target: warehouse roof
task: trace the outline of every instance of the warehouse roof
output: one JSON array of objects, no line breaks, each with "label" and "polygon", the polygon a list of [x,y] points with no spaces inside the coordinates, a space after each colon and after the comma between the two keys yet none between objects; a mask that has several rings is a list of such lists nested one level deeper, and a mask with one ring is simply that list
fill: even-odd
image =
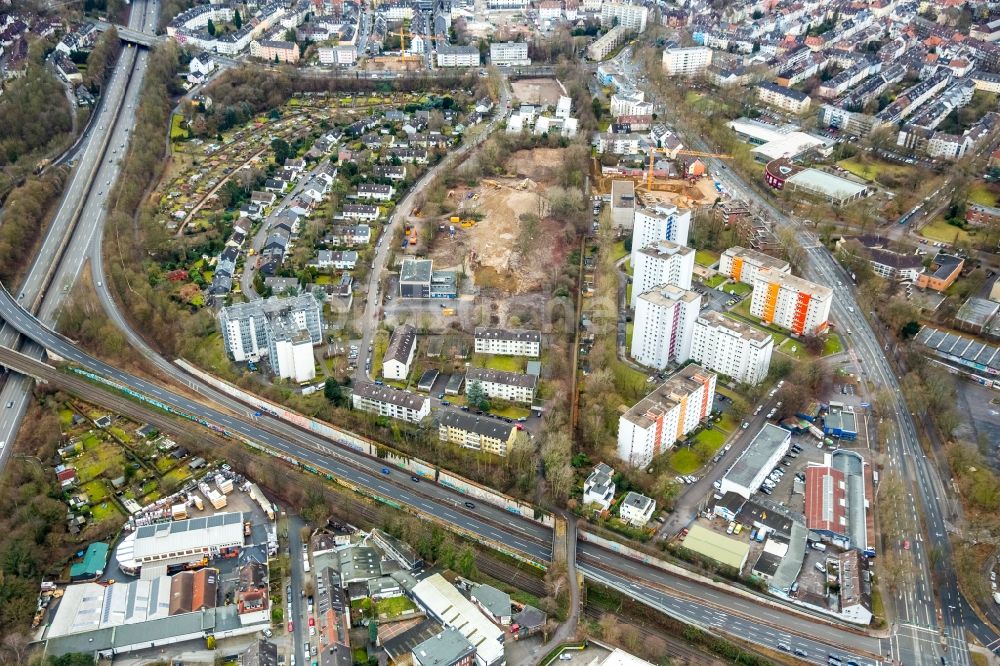
[{"label": "warehouse roof", "polygon": [[235,542],[242,543],[244,538],[243,531],[244,516],[242,512],[225,512],[209,516],[143,526],[136,531],[133,552],[134,559],[141,562],[157,555],[179,551],[196,546],[224,546]]},{"label": "warehouse roof", "polygon": [[71,565],[70,575],[74,579],[97,576],[102,573],[107,559],[109,547],[107,543],[99,542],[95,542],[90,544],[87,548],[82,562]]},{"label": "warehouse roof", "polygon": [[726,565],[739,571],[745,561],[749,552],[749,543],[728,537],[695,524],[691,526],[682,543],[683,547],[693,552]]},{"label": "warehouse roof", "polygon": [[405,259],[402,263],[400,275],[400,282],[418,282],[429,283],[431,279],[433,261],[429,259]]},{"label": "warehouse roof", "polygon": [[440,574],[435,574],[422,580],[413,588],[412,593],[420,605],[426,609],[430,615],[447,625],[456,628],[476,647],[478,657],[484,663],[493,663],[502,660],[504,652],[503,638],[504,630],[494,624]]},{"label": "warehouse roof", "polygon": [[749,488],[760,470],[771,458],[776,449],[786,444],[791,436],[791,432],[767,422],[753,439],[748,447],[730,469],[724,477],[740,487]]}]

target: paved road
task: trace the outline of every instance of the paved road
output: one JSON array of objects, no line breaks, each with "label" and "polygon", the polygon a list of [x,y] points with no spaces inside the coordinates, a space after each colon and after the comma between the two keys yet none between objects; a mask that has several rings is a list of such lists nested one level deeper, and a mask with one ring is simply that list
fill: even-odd
[{"label": "paved road", "polygon": [[[892,402],[889,413],[881,415],[891,420],[899,436],[891,438],[887,452],[891,467],[899,470],[905,483],[913,485],[906,498],[907,519],[912,526],[911,551],[904,551],[898,543],[887,556],[907,558],[913,572],[909,585],[904,585],[902,595],[886,601],[896,604],[894,652],[906,664],[937,664],[944,653],[927,640],[937,630],[945,633],[949,663],[962,665],[970,663],[963,631],[968,630],[984,644],[992,644],[998,637],[972,613],[958,589],[953,573],[938,564],[944,623],[940,627],[936,617],[934,590],[930,570],[929,546],[939,549],[943,555],[940,563],[949,562],[950,547],[941,504],[948,500],[936,471],[929,465],[920,447],[913,418],[906,406],[899,384],[886,359],[885,351],[861,312],[848,276],[813,233],[798,226],[718,160],[709,158],[709,168],[716,174],[726,190],[747,201],[757,202],[780,227],[793,228],[806,253],[804,277],[834,289],[832,320],[838,326],[850,351],[856,354],[864,377],[877,387],[888,389]],[[697,138],[685,137],[693,149],[708,151],[709,146]]]},{"label": "paved road", "polygon": [[[86,233],[103,214],[110,187],[117,175],[122,154],[134,121],[134,113],[149,54],[133,47],[124,49],[95,112],[99,117],[88,126],[76,150],[78,158],[64,191],[63,199],[47,231],[41,247],[18,293],[19,300],[25,307],[38,312],[42,321],[52,323],[63,298],[75,282],[84,253],[66,242],[76,220],[80,220],[74,233]],[[4,443],[13,441],[26,409],[31,383],[24,377],[13,375],[8,377],[0,393],[0,470],[5,467],[12,447],[4,447]],[[133,6],[130,25],[141,26],[146,15],[156,16],[158,9],[157,0],[138,0]],[[0,333],[0,344],[16,348],[22,344],[18,333],[5,326]],[[43,350],[26,342],[23,350],[39,357]],[[52,275],[51,269],[58,261],[60,269]],[[59,262],[65,245],[67,260]]]},{"label": "paved road", "polygon": [[[339,450],[332,443],[300,430],[296,442],[264,429],[270,419],[249,420],[246,416],[235,417],[174,394],[157,384],[131,376],[80,351],[69,341],[45,327],[21,308],[6,291],[0,291],[0,317],[64,358],[185,413],[194,414],[235,434],[284,452],[310,464],[327,469],[333,474],[401,504],[412,506],[462,531],[470,532],[485,543],[502,544],[544,561],[551,561],[552,532],[547,527],[512,515],[499,508],[481,503],[471,510],[463,507],[467,497],[449,489],[426,481],[415,483],[406,477],[406,473],[394,468],[387,474],[381,473],[382,461]],[[639,581],[655,581],[671,591],[631,582],[624,592],[659,609],[663,598],[675,598],[677,594],[691,595],[695,606],[720,607],[725,619],[722,628],[738,622],[753,622],[760,614],[760,604],[725,590],[706,591],[701,584],[679,576],[656,570],[623,556],[580,544],[582,564],[590,558],[603,558],[608,567],[580,567],[585,575],[598,579],[604,568],[624,571]],[[831,649],[853,651],[859,654],[874,654],[873,647],[882,648],[877,640],[777,609],[768,614],[770,624],[783,623],[791,630],[830,644]],[[762,636],[768,624],[761,623],[758,632]],[[676,612],[681,607],[669,607]]]},{"label": "paved road", "polygon": [[[511,92],[506,79],[493,117],[475,140],[448,154],[441,162],[430,169],[422,176],[399,203],[379,236],[370,274],[364,311],[359,323],[364,332],[360,346],[360,352],[366,359],[372,360],[368,350],[373,344],[374,337],[380,322],[380,312],[383,295],[379,293],[380,280],[387,267],[387,261],[391,253],[390,242],[396,228],[408,218],[418,194],[431,183],[438,174],[447,169],[454,167],[471,149],[480,145],[506,118],[508,102],[511,98]],[[355,375],[355,379],[367,379],[370,371],[359,361]]]}]

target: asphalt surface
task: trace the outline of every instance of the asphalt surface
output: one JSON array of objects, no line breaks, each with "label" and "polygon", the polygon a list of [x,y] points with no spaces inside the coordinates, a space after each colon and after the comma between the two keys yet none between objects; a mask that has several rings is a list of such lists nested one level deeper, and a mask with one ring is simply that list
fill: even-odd
[{"label": "asphalt surface", "polygon": [[[546,561],[551,557],[551,532],[546,527],[516,517],[498,508],[483,504],[470,511],[463,506],[466,496],[429,482],[413,483],[396,468],[383,475],[381,462],[337,449],[330,442],[267,417],[255,418],[252,411],[230,399],[219,403],[238,410],[237,417],[174,394],[159,385],[126,374],[81,352],[69,341],[52,332],[44,323],[56,311],[58,300],[43,299],[39,321],[20,307],[15,297],[5,292],[0,295],[0,315],[9,325],[64,358],[181,411],[198,416],[238,436],[278,449],[402,504],[412,506],[456,527]],[[863,318],[859,314],[849,287],[835,287],[834,318],[842,328],[848,326],[858,333],[848,333],[873,380],[899,390],[882,352]],[[894,416],[903,436],[894,445],[893,458],[904,467],[905,478],[915,478],[923,496],[936,497],[941,485],[928,467],[917,445],[911,416],[902,409]],[[874,639],[830,627],[795,614],[774,611],[769,626],[761,623],[751,635],[763,638],[775,622],[803,623],[803,634],[825,643],[829,630],[841,633],[829,639],[834,652],[846,646],[861,653],[881,653],[871,649]],[[945,623],[951,630],[949,663],[968,663],[960,630],[964,625],[987,645],[997,638],[985,627],[976,627],[969,619],[975,619],[955,589],[955,605],[944,612]],[[91,139],[77,167],[99,164],[93,192],[78,194],[77,201],[86,196],[86,212],[96,205],[94,220],[103,219],[101,184],[117,176],[115,161],[107,162]],[[75,279],[85,255],[99,258],[100,234],[88,224],[78,226],[69,249],[80,247],[90,249],[75,256],[67,251],[68,261],[60,261],[55,286],[67,285],[59,279]],[[906,664],[937,662],[926,640],[904,626],[897,629],[892,641],[895,656]],[[914,585],[908,597],[900,600],[903,622],[917,626],[935,622],[930,587]],[[845,277],[830,255],[803,234],[812,265],[806,276],[819,281],[823,275]],[[678,599],[674,592],[666,593],[656,587],[629,581],[626,592],[656,608],[665,600]],[[3,404],[0,431],[11,440],[24,407],[23,394],[13,407],[7,408],[6,397]],[[943,516],[934,502],[928,502],[925,511],[931,538],[946,542]],[[622,556],[608,553],[608,567],[646,577],[650,575],[647,567]],[[694,600],[684,601],[694,608],[710,608],[703,585],[673,576],[668,585],[674,590],[682,581],[694,586]],[[59,242],[47,240],[35,266],[50,267],[57,258]],[[927,570],[928,559],[922,547],[914,547],[910,552],[920,579],[929,580]],[[734,621],[750,621],[731,610],[715,610],[724,615],[721,630],[742,635]],[[726,609],[738,609],[738,595],[717,591]],[[593,578],[608,580],[612,573],[582,566],[581,570]],[[96,284],[105,306],[117,311],[101,280]],[[365,311],[366,319],[373,322],[378,300],[370,298]],[[380,273],[389,252],[383,247],[376,260]],[[116,123],[111,138],[122,137],[123,123]],[[752,603],[749,618],[760,616],[760,604]],[[946,579],[942,585],[946,598],[955,581]],[[408,196],[398,210],[408,211],[413,202]],[[3,391],[24,381],[13,376]],[[204,393],[188,376],[183,383]],[[103,267],[94,262],[95,276],[103,276]],[[124,83],[117,79],[112,81],[111,92]],[[429,178],[450,159],[424,175]],[[675,613],[687,613],[686,607],[675,607]],[[122,119],[132,119],[134,113],[123,113]],[[59,295],[63,289],[55,288],[48,291]],[[499,113],[504,114],[506,103],[500,104]],[[104,131],[99,123],[95,135]],[[64,207],[73,200],[68,194]],[[25,298],[33,301],[26,288]],[[581,556],[589,557],[581,546]],[[628,579],[610,582],[617,585]]]},{"label": "asphalt surface", "polygon": [[[398,226],[408,219],[416,198],[442,171],[453,167],[472,149],[479,146],[506,117],[508,111],[507,106],[512,94],[506,79],[493,116],[476,140],[460,147],[426,172],[399,203],[379,236],[370,274],[364,311],[360,320],[361,327],[364,332],[360,346],[360,354],[369,360],[373,360],[368,350],[372,345],[378,327],[383,295],[379,293],[381,277],[386,269],[388,260],[392,250],[389,242]],[[359,360],[358,367],[355,373],[355,379],[369,379],[370,366],[366,369]],[[437,400],[432,398],[432,405],[439,406]]]},{"label": "asphalt surface", "polygon": [[[892,397],[890,411],[879,416],[891,420],[899,436],[890,438],[887,454],[890,468],[899,471],[909,491],[906,497],[906,515],[899,517],[910,526],[910,550],[903,549],[901,544],[895,544],[892,552],[879,555],[906,558],[910,568],[909,580],[901,585],[901,593],[884,601],[894,607],[893,654],[905,664],[939,664],[940,657],[945,657],[949,664],[968,665],[969,657],[964,634],[967,630],[985,645],[993,644],[999,637],[971,611],[959,590],[953,571],[939,564],[936,573],[940,588],[943,623],[938,623],[928,550],[933,547],[942,553],[941,563],[949,562],[951,549],[941,505],[947,498],[937,471],[928,464],[920,446],[913,417],[907,408],[898,382],[890,367],[881,343],[860,311],[849,276],[813,233],[801,227],[757,193],[717,159],[707,158],[708,165],[726,191],[762,207],[778,227],[794,228],[808,260],[803,277],[832,288],[834,293],[831,316],[867,381],[880,388],[886,388]],[[708,145],[685,136],[694,149],[708,151]]]},{"label": "asphalt surface", "polygon": [[[38,312],[42,321],[51,324],[60,304],[75,282],[84,255],[79,245],[70,240],[69,234],[92,232],[98,218],[103,216],[111,185],[117,177],[120,159],[134,123],[134,114],[149,54],[133,47],[124,49],[94,113],[98,116],[89,124],[75,149],[77,161],[65,188],[62,201],[46,232],[42,245],[16,296],[25,307]],[[30,380],[18,375],[10,375],[0,393],[0,471],[6,466],[11,448],[3,445],[14,440],[25,412],[31,385]],[[30,342],[22,343],[19,333],[6,326],[0,332],[0,345],[21,349],[37,358],[41,357],[43,350]],[[138,0],[133,4],[130,26],[141,27],[147,16],[155,17],[158,12],[157,0]]]}]

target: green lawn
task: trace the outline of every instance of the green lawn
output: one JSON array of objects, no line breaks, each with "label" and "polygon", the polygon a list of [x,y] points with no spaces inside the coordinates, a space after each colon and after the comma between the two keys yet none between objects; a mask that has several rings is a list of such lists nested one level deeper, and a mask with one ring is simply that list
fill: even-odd
[{"label": "green lawn", "polygon": [[[731,282],[723,287],[723,290],[727,293],[739,296],[744,296],[750,294],[752,291],[752,286],[741,282]],[[748,309],[750,299],[746,299]]]},{"label": "green lawn", "polygon": [[703,282],[707,287],[715,289],[724,283],[729,279],[725,274],[719,273],[714,276],[708,280]]},{"label": "green lawn", "polygon": [[809,355],[804,345],[793,339],[787,338],[784,342],[777,347],[778,351],[794,358],[799,359],[805,359],[809,357]]},{"label": "green lawn", "polygon": [[73,415],[73,411],[70,409],[63,409],[59,411],[59,416],[60,422],[64,429],[72,425]]},{"label": "green lawn", "polygon": [[993,207],[997,206],[997,199],[989,187],[983,181],[976,181],[970,188],[968,198],[969,202],[981,205]]},{"label": "green lawn", "polygon": [[118,467],[124,465],[124,459],[121,452],[116,445],[101,443],[94,438],[98,446],[90,446],[85,439],[86,451],[74,462],[80,482],[85,483],[102,476],[109,467]]},{"label": "green lawn", "polygon": [[112,517],[121,517],[121,513],[115,503],[109,499],[99,503],[93,503],[91,507],[94,522],[99,522]]},{"label": "green lawn", "polygon": [[633,283],[629,282],[626,287],[626,304],[632,303],[631,302]]},{"label": "green lawn", "polygon": [[711,447],[713,452],[719,449],[725,441],[726,435],[722,432],[714,428],[705,428],[698,433],[694,438],[695,441],[706,444]]},{"label": "green lawn", "polygon": [[416,609],[416,605],[405,596],[382,599],[376,603],[376,611],[380,617],[384,616],[388,618],[393,618],[398,616],[407,611],[411,611]]},{"label": "green lawn", "polygon": [[611,254],[613,261],[617,262],[619,260],[629,254],[629,251],[625,249],[624,244],[624,240],[614,243]]},{"label": "green lawn", "polygon": [[838,162],[838,165],[854,175],[867,180],[874,180],[878,177],[880,173],[888,173],[898,177],[905,175],[913,171],[915,167],[908,165],[901,165],[880,161],[873,161],[868,164],[862,164],[854,159],[847,159]]},{"label": "green lawn", "polygon": [[943,218],[939,218],[930,223],[925,225],[919,229],[919,234],[930,240],[944,242],[950,244],[960,241],[969,241],[971,237],[969,233],[964,230],[949,224]]},{"label": "green lawn", "polygon": [[826,356],[836,354],[843,350],[842,341],[838,334],[831,333],[826,338],[824,346],[823,355]]},{"label": "green lawn", "polygon": [[680,448],[669,455],[669,463],[672,469],[678,473],[684,475],[693,473],[701,467],[701,463],[697,455],[691,450],[687,448]]},{"label": "green lawn", "polygon": [[651,386],[647,381],[647,375],[620,361],[613,362],[612,371],[614,376],[616,387],[620,393],[627,394],[631,393],[637,396],[645,395]]},{"label": "green lawn", "polygon": [[102,480],[97,479],[90,482],[86,483],[81,486],[82,490],[86,493],[90,502],[95,504],[104,500],[108,495],[107,488]]},{"label": "green lawn", "polygon": [[626,327],[626,336],[625,345],[626,351],[631,349],[631,345],[633,336],[634,328],[634,322],[627,322]]},{"label": "green lawn", "polygon": [[173,114],[171,121],[171,125],[170,136],[171,140],[178,139],[185,139],[189,137],[187,130],[182,128],[181,125],[184,117],[180,114]]},{"label": "green lawn", "polygon": [[494,355],[486,354],[475,354],[473,358],[473,366],[486,368],[494,370],[521,373],[525,372],[526,359],[523,357]]},{"label": "green lawn", "polygon": [[713,266],[719,260],[720,254],[706,250],[696,250],[695,262],[700,265],[707,267]]},{"label": "green lawn", "polygon": [[494,408],[489,411],[492,413],[499,416],[513,419],[530,417],[530,409],[523,407],[512,405],[511,405],[498,409]]},{"label": "green lawn", "polygon": [[627,275],[632,276],[634,273],[632,265],[630,260],[626,262],[625,262],[624,266],[625,272]]},{"label": "green lawn", "polygon": [[175,468],[163,476],[163,481],[166,487],[176,487],[189,477],[189,471],[185,464]]}]

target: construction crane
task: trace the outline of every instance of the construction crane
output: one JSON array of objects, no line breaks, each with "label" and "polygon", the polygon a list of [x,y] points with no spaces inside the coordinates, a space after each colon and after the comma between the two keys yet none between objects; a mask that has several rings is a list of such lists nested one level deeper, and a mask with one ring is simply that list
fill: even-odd
[{"label": "construction crane", "polygon": [[646,183],[646,188],[651,191],[653,189],[654,167],[655,157],[656,153],[662,153],[666,155],[684,155],[689,156],[722,159],[733,159],[732,155],[683,150],[672,151],[664,148],[652,147],[649,150],[649,159]]},{"label": "construction crane", "polygon": [[398,32],[391,33],[400,37],[400,61],[401,63],[405,62],[406,58],[405,39],[406,29],[405,25],[401,25]]}]

